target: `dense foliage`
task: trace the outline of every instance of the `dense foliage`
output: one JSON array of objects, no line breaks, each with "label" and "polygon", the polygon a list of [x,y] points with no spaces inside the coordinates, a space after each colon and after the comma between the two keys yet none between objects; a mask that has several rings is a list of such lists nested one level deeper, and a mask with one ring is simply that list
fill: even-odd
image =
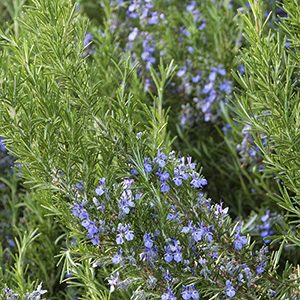
[{"label": "dense foliage", "polygon": [[1,20],[0,39],[0,174],[0,299],[20,299],[163,299],[300,299],[299,245],[299,140],[299,67],[300,3],[296,0],[275,1],[201,0],[184,1],[172,0],[83,0],[76,3],[70,0],[6,0],[0,3]]}]

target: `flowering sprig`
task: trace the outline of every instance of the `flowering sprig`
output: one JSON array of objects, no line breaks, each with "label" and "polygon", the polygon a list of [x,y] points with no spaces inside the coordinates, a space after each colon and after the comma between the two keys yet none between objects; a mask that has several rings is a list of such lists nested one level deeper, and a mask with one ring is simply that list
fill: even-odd
[{"label": "flowering sprig", "polygon": [[[257,238],[258,241],[262,242],[266,245],[271,244],[272,239],[282,231],[283,233],[286,227],[285,223],[284,216],[278,212],[268,210],[264,210],[260,213],[251,215],[249,218],[248,224],[249,224],[247,232],[252,236]],[[292,226],[290,226],[290,230],[294,231],[296,229]],[[273,246],[275,246],[275,242]]]},{"label": "flowering sprig", "polygon": [[[259,169],[257,170],[261,171],[265,168],[262,162],[263,159],[261,150],[259,148],[255,143],[254,138],[251,132],[251,126],[249,125],[245,125],[242,130],[243,139],[241,143],[237,145],[237,151],[240,157],[241,164],[244,166],[248,166],[249,170],[254,170]],[[262,134],[260,135],[261,139],[261,143],[264,148],[268,147],[267,146],[267,139],[265,135]]]},{"label": "flowering sprig", "polygon": [[30,300],[39,300],[44,299],[40,297],[46,293],[47,293],[47,290],[43,290],[42,287],[42,282],[37,288],[37,289],[31,292],[28,292],[21,296],[13,291],[13,290],[9,288],[5,288],[4,290],[5,298],[7,300],[17,300],[21,299]]},{"label": "flowering sprig", "polygon": [[[0,173],[7,175],[12,173],[12,168],[14,164],[14,160],[13,156],[9,154],[7,148],[6,149],[5,139],[2,137],[0,137]],[[1,190],[1,186],[0,188]]]},{"label": "flowering sprig", "polygon": [[[5,39],[11,46],[3,52],[3,57],[8,58],[9,67],[3,79],[2,89],[6,99],[2,111],[6,124],[6,131],[15,145],[16,153],[21,154],[28,170],[27,179],[33,186],[47,189],[47,208],[61,219],[80,237],[74,247],[81,263],[69,264],[76,269],[84,269],[90,276],[81,276],[82,281],[87,278],[87,289],[98,292],[98,282],[103,282],[103,269],[113,274],[108,282],[114,293],[135,295],[139,293],[150,298],[161,298],[194,297],[198,294],[222,298],[231,297],[265,297],[267,287],[281,289],[272,275],[266,249],[256,252],[240,226],[241,222],[232,222],[226,209],[208,199],[202,189],[207,183],[200,173],[185,160],[168,154],[160,163],[147,146],[136,153],[129,152],[136,146],[131,135],[133,128],[145,126],[150,131],[154,127],[156,110],[141,109],[141,117],[135,119],[135,113],[141,106],[132,95],[126,96],[128,71],[115,98],[110,96],[120,78],[102,61],[89,65],[82,54],[82,46],[76,48],[76,41],[83,40],[83,22],[73,16],[72,4],[67,1],[35,1],[31,9],[33,13],[25,14],[23,21],[27,24],[19,34]],[[188,42],[210,26],[209,19],[202,29],[182,24],[178,31],[181,38]],[[148,38],[143,46],[145,63],[152,62],[158,53],[151,49],[158,45]],[[53,172],[61,169],[64,174],[64,184],[49,188]],[[197,24],[199,20],[193,2],[187,10]],[[146,19],[152,19],[149,25],[156,26],[157,16],[149,6],[150,13]],[[73,198],[74,186],[69,187],[81,177],[84,190],[80,186]],[[112,48],[103,40],[103,52],[109,53]],[[99,174],[107,176],[105,182],[95,182]],[[217,61],[208,65],[217,68],[223,59],[219,56]],[[199,81],[198,66],[192,80]],[[133,14],[141,12],[134,6],[130,9]],[[162,135],[161,142],[153,146],[162,145],[166,136]],[[65,209],[68,205],[73,214],[69,215]],[[216,50],[221,56],[229,51]],[[189,51],[197,51],[196,47],[188,46]],[[97,267],[100,272],[94,272],[90,265]],[[214,81],[213,73],[207,80]],[[117,3],[126,6],[126,0]],[[98,75],[103,68],[105,76]],[[39,12],[39,18],[32,15]],[[124,132],[118,132],[122,125]],[[164,260],[167,253],[169,262]],[[119,67],[116,73],[123,71]]]},{"label": "flowering sprig", "polygon": [[[87,238],[95,245],[101,245],[109,254],[105,259],[107,265],[116,266],[118,271],[118,281],[132,282],[130,288],[133,292],[137,288],[134,280],[130,280],[131,269],[136,265],[140,269],[148,269],[147,274],[140,272],[140,283],[145,293],[155,293],[162,299],[176,299],[178,294],[184,299],[195,299],[208,291],[211,280],[215,280],[219,294],[231,298],[243,295],[249,286],[260,285],[268,268],[268,258],[266,249],[253,253],[249,249],[249,241],[247,237],[241,234],[241,223],[233,224],[228,214],[228,208],[223,208],[222,204],[215,204],[201,191],[208,183],[197,170],[196,164],[192,162],[191,158],[176,158],[174,152],[167,154],[159,150],[156,157],[152,158],[148,156],[138,163],[134,162],[130,163],[127,175],[105,189],[111,200],[105,202],[105,211],[97,210],[94,205],[89,206],[86,202],[83,209],[77,199],[74,203],[72,208],[74,216],[80,220],[85,219],[95,219],[90,228],[98,228],[101,222],[101,233],[86,227],[85,223],[80,225],[87,229]],[[110,290],[123,289],[121,285],[110,278]],[[99,188],[92,196],[100,203],[103,192],[99,193]],[[159,286],[146,284],[151,279],[160,282]],[[179,282],[184,285],[181,289],[175,288]],[[275,291],[274,280],[269,283]],[[253,295],[259,294],[259,289],[253,291]],[[94,243],[94,239],[99,239],[99,244]],[[193,278],[192,285],[188,278]],[[102,183],[107,181],[101,178]],[[85,211],[89,207],[89,212]],[[129,200],[131,204],[127,205]]]},{"label": "flowering sprig", "polygon": [[[110,0],[111,13],[109,20],[111,33],[115,36],[121,51],[130,52],[132,61],[140,63],[139,73],[144,83],[144,91],[153,93],[154,83],[149,74],[150,67],[158,70],[159,58],[170,59],[175,57],[179,65],[176,77],[170,84],[168,93],[173,96],[174,92],[183,96],[181,102],[182,108],[179,114],[180,123],[183,128],[188,128],[199,123],[199,121],[216,122],[221,114],[220,103],[226,103],[231,96],[232,90],[232,83],[228,68],[223,66],[228,62],[224,59],[216,59],[216,55],[211,54],[216,51],[215,43],[218,38],[214,38],[215,30],[209,26],[211,22],[206,19],[211,17],[209,6],[213,9],[218,4],[217,13],[224,16],[225,11],[229,22],[233,22],[234,14],[233,5],[221,0],[219,4],[211,3],[204,4],[199,1],[190,1],[180,4],[173,2],[170,9],[158,2],[145,0],[138,0],[122,1]],[[229,42],[236,46],[240,38],[237,30],[236,35],[229,38],[234,41]],[[174,35],[172,39],[161,34],[168,31],[171,26]],[[87,33],[84,41],[85,47],[91,41],[92,35]],[[179,52],[173,53],[172,49],[179,43],[183,46]],[[206,50],[212,47],[212,51]],[[203,45],[204,49],[200,49]]]},{"label": "flowering sprig", "polygon": [[202,72],[198,71],[196,76],[192,76],[191,79],[189,74],[194,72],[191,70],[181,69],[176,75],[183,78],[184,85],[189,87],[190,92],[193,101],[183,105],[181,113],[181,118],[180,122],[183,127],[190,127],[194,125],[202,119],[207,122],[210,121],[215,122],[221,113],[221,102],[224,106],[230,100],[232,93],[232,81],[231,81],[225,77],[227,73],[222,65],[218,65],[217,67],[212,67],[209,71],[209,69],[202,70]]}]

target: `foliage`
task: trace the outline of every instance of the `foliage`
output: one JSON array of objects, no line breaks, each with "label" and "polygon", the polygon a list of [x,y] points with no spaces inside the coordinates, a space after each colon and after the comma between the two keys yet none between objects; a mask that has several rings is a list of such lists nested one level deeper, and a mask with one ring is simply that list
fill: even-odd
[{"label": "foliage", "polygon": [[[284,3],[283,7],[288,16],[282,19],[279,25],[283,33],[269,31],[264,34],[266,21],[262,19],[262,12],[258,3],[251,2],[255,17],[245,16],[244,20],[248,25],[245,29],[246,37],[249,43],[249,47],[243,50],[242,57],[246,69],[245,74],[237,77],[242,89],[241,95],[235,105],[239,115],[250,127],[256,143],[262,154],[266,171],[276,176],[282,195],[274,195],[275,201],[288,212],[292,220],[299,217],[298,201],[299,197],[297,159],[299,155],[299,135],[298,130],[299,116],[298,112],[299,106],[298,70],[299,61],[297,51],[297,27],[299,30],[299,16],[297,16],[299,6],[296,1]],[[291,243],[299,245],[299,240],[296,231],[284,236],[285,239],[289,239]],[[261,135],[266,137],[266,144],[262,143]]]},{"label": "foliage", "polygon": [[[4,182],[1,205],[5,222],[13,225],[1,228],[1,259],[0,288],[4,299],[39,299],[44,296],[50,299],[194,299],[296,299],[299,295],[299,271],[298,184],[297,154],[298,140],[298,64],[299,6],[296,1],[286,1],[283,6],[287,15],[274,24],[276,17],[264,17],[264,11],[274,5],[251,0],[249,9],[244,3],[225,1],[134,1],[102,1],[100,6],[86,0],[76,4],[69,0],[31,0],[26,8],[23,1],[5,2],[4,18],[7,22],[0,34],[1,75],[0,87],[2,103],[0,113],[1,142]],[[199,158],[201,167],[193,163],[187,152]],[[224,198],[226,205],[219,203],[219,198]],[[202,174],[207,174],[208,182]]]}]

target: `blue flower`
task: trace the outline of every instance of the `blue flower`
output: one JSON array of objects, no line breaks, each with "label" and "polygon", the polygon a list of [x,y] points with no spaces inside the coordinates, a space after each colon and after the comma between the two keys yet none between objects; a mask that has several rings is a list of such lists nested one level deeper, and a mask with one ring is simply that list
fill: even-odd
[{"label": "blue flower", "polygon": [[97,195],[98,196],[102,196],[105,192],[104,188],[106,179],[104,178],[100,178],[99,181],[99,185],[96,189],[95,192]]},{"label": "blue flower", "polygon": [[[24,299],[28,300],[32,299],[37,300],[41,299],[41,296],[46,293],[47,293],[47,290],[42,290],[42,284],[39,284],[39,285],[36,290],[30,293],[25,293],[24,295]],[[15,299],[16,298],[12,298],[10,299]],[[7,298],[9,299],[11,298]]]},{"label": "blue flower", "polygon": [[197,189],[201,188],[206,185],[207,185],[207,180],[204,178],[200,178],[199,179],[198,174],[194,173],[192,175],[192,181],[190,183],[193,188]]},{"label": "blue flower", "polygon": [[242,75],[246,74],[245,73],[245,68],[244,64],[240,64],[238,68],[239,73]]},{"label": "blue flower", "polygon": [[118,6],[121,6],[124,2],[124,0],[116,0]]},{"label": "blue flower", "polygon": [[130,230],[130,226],[131,225],[127,224],[124,226],[120,223],[119,223],[117,228],[118,232],[116,239],[116,243],[119,245],[124,243],[125,239],[128,241],[132,241],[134,238],[134,234],[132,230]]},{"label": "blue flower", "polygon": [[219,87],[220,91],[224,92],[229,95],[230,94],[232,93],[232,82],[228,80],[223,80],[220,86]]},{"label": "blue flower", "polygon": [[120,281],[119,276],[119,272],[118,272],[114,275],[110,275],[112,276],[108,279],[108,283],[110,286],[110,292],[112,293],[115,289],[115,287],[119,285]]},{"label": "blue flower", "polygon": [[6,238],[6,240],[8,244],[9,248],[12,248],[16,246],[14,240],[10,238],[11,237],[7,235]]},{"label": "blue flower", "polygon": [[234,242],[234,246],[235,250],[240,251],[241,251],[243,247],[247,244],[247,237],[243,236],[240,236],[238,233],[238,236],[237,234]]},{"label": "blue flower", "polygon": [[137,27],[135,27],[135,29],[134,27],[132,31],[128,36],[128,40],[131,42],[135,40],[138,34],[138,32],[139,32]]},{"label": "blue flower", "polygon": [[122,249],[121,249],[113,256],[112,260],[113,264],[119,264],[122,260]]},{"label": "blue flower", "polygon": [[211,82],[215,81],[217,75],[216,68],[212,68],[212,70],[209,76],[209,81]]},{"label": "blue flower", "polygon": [[97,209],[98,210],[104,212],[106,208],[105,205],[105,204],[99,202],[97,198],[95,197],[93,197],[93,202],[95,205]]},{"label": "blue flower", "polygon": [[92,42],[93,38],[93,37],[92,33],[88,32],[87,32],[84,39],[84,48],[85,48]]},{"label": "blue flower", "polygon": [[164,293],[161,297],[162,300],[176,300],[175,294],[172,290],[168,288],[166,293]]},{"label": "blue flower", "polygon": [[165,247],[166,253],[164,255],[164,260],[169,263],[173,260],[173,255],[169,248],[170,247]]},{"label": "blue flower", "polygon": [[126,225],[124,231],[125,231],[124,235],[126,240],[128,241],[132,241],[134,238],[134,234],[132,230],[130,230],[130,225]]},{"label": "blue flower", "polygon": [[177,211],[175,206],[173,205],[171,206],[172,212],[168,213],[166,220],[174,220],[178,222],[180,222],[180,215],[179,211]]},{"label": "blue flower", "polygon": [[235,288],[233,287],[231,282],[230,280],[226,280],[226,286],[225,291],[226,295],[230,298],[233,298],[235,296],[236,292]]},{"label": "blue flower", "polygon": [[272,296],[272,298],[276,296],[276,291],[275,291],[271,289],[269,289],[269,294],[271,298]]},{"label": "blue flower", "polygon": [[82,191],[83,189],[83,182],[81,181],[77,183],[76,182],[75,186],[77,189]]},{"label": "blue flower", "polygon": [[116,242],[119,246],[120,245],[124,243],[123,234],[118,234],[116,238]]},{"label": "blue flower", "polygon": [[187,300],[191,299],[196,300],[200,299],[199,298],[199,292],[195,289],[194,285],[189,285],[191,286],[184,286],[183,289],[182,294],[181,292],[182,298],[182,299]]},{"label": "blue flower", "polygon": [[148,24],[152,25],[154,24],[158,24],[159,22],[159,17],[157,12],[152,12],[150,18],[148,20]]},{"label": "blue flower", "polygon": [[[194,52],[194,48],[192,46],[188,46],[187,49],[187,51],[191,54],[195,53]],[[194,82],[194,81],[193,80],[193,82]]]},{"label": "blue flower", "polygon": [[155,46],[153,45],[154,41],[154,40],[150,34],[146,34],[148,35],[144,36],[143,45],[143,51],[141,55],[141,57],[146,63],[146,69],[149,70],[152,65],[156,62],[156,58],[154,56],[155,50]]},{"label": "blue flower", "polygon": [[174,261],[176,261],[178,263],[182,261],[182,252],[181,254],[180,250],[176,250],[175,254],[173,256]]},{"label": "blue flower", "polygon": [[135,203],[133,201],[133,195],[131,190],[124,188],[126,189],[122,192],[121,197],[119,201],[119,207],[120,211],[126,215],[129,214],[131,208],[135,207]]},{"label": "blue flower", "polygon": [[199,31],[200,29],[201,31],[205,29],[207,22],[206,24],[206,20],[203,20],[199,27],[198,26]]},{"label": "blue flower", "polygon": [[138,175],[138,173],[136,169],[131,169],[130,173],[132,174],[130,175]]},{"label": "blue flower", "polygon": [[192,1],[187,5],[186,6],[186,11],[188,12],[192,12],[196,7],[196,1],[192,0],[194,1]]},{"label": "blue flower", "polygon": [[95,224],[95,222],[94,222],[89,219],[86,219],[82,221],[82,225],[87,229],[88,233],[88,238],[90,239],[95,235],[98,233],[98,229]]},{"label": "blue flower", "polygon": [[214,206],[215,214],[216,216],[220,216],[222,218],[226,217],[227,215],[228,217],[228,212],[229,208],[227,207],[223,208],[223,202],[219,203],[221,204],[217,204]]},{"label": "blue flower", "polygon": [[143,238],[145,247],[151,249],[153,246],[152,234],[150,233],[145,233]]},{"label": "blue flower", "polygon": [[73,207],[72,212],[75,218],[80,218],[81,220],[87,218],[88,218],[89,214],[88,213],[84,208],[84,205],[87,203],[85,202],[80,203],[82,204],[74,203],[73,202]]},{"label": "blue flower", "polygon": [[230,123],[226,123],[223,127],[222,130],[225,136],[228,135],[226,134],[232,130],[232,127]]},{"label": "blue flower", "polygon": [[269,221],[270,216],[270,212],[271,211],[267,210],[265,215],[261,217],[261,221],[264,223],[258,228],[261,230],[261,236],[263,237],[264,241],[265,245],[266,244],[270,243],[270,240],[266,238],[270,236],[273,234],[273,233],[271,229],[271,225]]},{"label": "blue flower", "polygon": [[168,269],[167,269],[163,276],[163,278],[167,281],[171,282],[173,280],[173,276],[172,275],[169,271]]},{"label": "blue flower", "polygon": [[99,196],[100,196],[104,194],[104,190],[102,186],[98,186],[95,191],[98,197]]},{"label": "blue flower", "polygon": [[260,264],[256,269],[256,273],[259,275],[260,275],[265,272],[265,267],[264,269],[265,263],[264,262]]},{"label": "blue flower", "polygon": [[197,242],[201,241],[202,237],[204,236],[204,232],[203,228],[198,228],[200,229],[194,229],[193,234],[192,232],[192,236],[195,242]]},{"label": "blue flower", "polygon": [[166,182],[169,178],[170,176],[168,172],[164,172],[162,173],[158,172],[159,177],[162,182]]},{"label": "blue flower", "polygon": [[249,267],[245,264],[242,265],[244,271],[247,278],[247,281],[250,283],[252,279],[253,276],[251,271]]},{"label": "blue flower", "polygon": [[156,158],[155,157],[155,161],[159,166],[160,168],[164,168],[166,164],[166,161],[167,157],[163,152],[162,153],[160,149],[158,149],[158,154]]},{"label": "blue flower", "polygon": [[205,258],[201,257],[200,257],[199,261],[200,265],[204,266],[205,264],[206,266],[207,260]]},{"label": "blue flower", "polygon": [[151,162],[149,158],[144,158],[144,168],[145,172],[150,173],[152,172],[152,167]]},{"label": "blue flower", "polygon": [[166,183],[165,182],[161,184],[160,187],[161,191],[164,193],[165,193],[169,192],[170,188],[170,186]]},{"label": "blue flower", "polygon": [[158,249],[157,247],[153,246],[150,248],[145,247],[144,252],[143,251],[140,255],[140,259],[143,261],[145,261],[151,264],[154,264],[154,261],[157,255]]},{"label": "blue flower", "polygon": [[182,180],[180,176],[176,176],[178,177],[174,177],[173,180],[176,186],[180,186],[182,184]]},{"label": "blue flower", "polygon": [[149,92],[151,85],[152,84],[150,79],[148,78],[147,77],[144,81],[144,90],[145,92]]},{"label": "blue flower", "polygon": [[209,82],[209,83],[205,85],[202,91],[203,94],[207,94],[213,89],[214,83],[213,82]]},{"label": "blue flower", "polygon": [[236,251],[241,251],[243,247],[247,244],[248,241],[246,236],[242,236],[240,235],[240,231],[241,229],[239,225],[236,229],[237,232],[235,234],[234,247]]},{"label": "blue flower", "polygon": [[218,73],[222,76],[225,76],[226,75],[226,71],[221,64],[219,65],[218,65],[217,69],[216,69]]},{"label": "blue flower", "polygon": [[172,242],[169,243],[169,245],[164,247],[166,252],[164,255],[164,257],[165,261],[169,263],[173,260],[178,263],[181,261],[182,261],[182,257],[181,248],[179,241],[175,239],[173,239]]},{"label": "blue flower", "polygon": [[100,185],[104,186],[106,182],[106,178],[99,178],[98,182],[99,182]]},{"label": "blue flower", "polygon": [[92,237],[91,240],[92,244],[95,245],[100,245],[100,240],[98,235],[96,235]]},{"label": "blue flower", "polygon": [[186,28],[183,28],[182,32],[186,37],[190,37],[191,35],[190,31]]},{"label": "blue flower", "polygon": [[188,226],[185,226],[183,227],[181,232],[186,234],[187,233],[192,232],[194,230],[194,226],[192,225],[192,221],[188,221]]},{"label": "blue flower", "polygon": [[200,81],[201,77],[201,72],[198,71],[196,75],[197,76],[192,76],[192,82],[194,83],[198,83]]},{"label": "blue flower", "polygon": [[180,71],[177,72],[177,76],[179,77],[183,77],[186,73],[187,70],[186,67],[184,67],[178,70]]},{"label": "blue flower", "polygon": [[157,284],[157,280],[158,282],[157,278],[154,278],[156,277],[150,275],[147,281],[147,286],[151,289],[153,290],[153,288],[154,290]]},{"label": "blue flower", "polygon": [[98,235],[99,231],[97,227],[95,222],[90,220],[89,215],[89,213],[85,210],[84,206],[87,202],[85,201],[80,204],[74,203],[72,212],[75,217],[80,219],[81,220],[82,220],[81,224],[88,232],[88,237],[94,245],[99,245],[100,241]]}]

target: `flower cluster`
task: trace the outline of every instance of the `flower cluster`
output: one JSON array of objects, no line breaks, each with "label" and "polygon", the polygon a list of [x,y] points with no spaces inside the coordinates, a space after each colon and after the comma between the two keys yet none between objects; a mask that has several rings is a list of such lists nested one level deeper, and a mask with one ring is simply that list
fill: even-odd
[{"label": "flower cluster", "polygon": [[178,240],[174,239],[171,241],[170,241],[168,245],[164,247],[165,251],[164,258],[165,261],[169,263],[173,261],[173,260],[177,263],[178,263],[182,261],[182,256],[180,243]]},{"label": "flower cluster", "polygon": [[11,167],[13,166],[14,160],[12,156],[8,153],[5,145],[5,141],[3,137],[0,137],[0,172],[6,174],[10,173],[11,171]]},{"label": "flower cluster", "polygon": [[[184,14],[186,21],[179,21],[173,10],[169,10],[164,6],[152,0],[131,0],[127,1],[117,0],[111,0],[112,13],[110,22],[112,31],[116,36],[121,51],[129,51],[133,61],[137,61],[142,66],[139,70],[140,74],[143,79],[145,92],[152,91],[153,83],[148,71],[152,67],[157,68],[158,57],[175,58],[171,50],[179,42],[182,46],[178,54],[179,69],[176,76],[169,86],[169,92],[173,94],[182,95],[181,100],[182,107],[179,118],[182,127],[186,128],[194,125],[203,120],[207,122],[215,122],[221,114],[220,103],[227,103],[232,93],[232,82],[224,67],[212,57],[203,53],[196,48],[198,44],[204,45],[208,43],[208,34],[205,30],[207,26],[207,13],[206,6],[197,1],[192,0],[180,5],[174,5],[178,11]],[[94,49],[90,44],[93,38],[92,34],[88,32],[84,40],[85,51],[90,54]],[[172,41],[158,33],[164,32],[171,27],[174,34]],[[227,0],[219,8],[230,9],[233,7]],[[173,29],[175,21],[177,27]]]},{"label": "flower cluster", "polygon": [[[271,212],[270,210],[266,210],[262,215],[257,216],[257,219],[253,227],[250,232],[251,234],[255,236],[259,236],[263,239],[263,243],[266,245],[271,243],[271,237],[278,232],[275,228],[275,224],[276,224],[280,227],[282,227],[283,223],[283,216],[276,212]],[[293,228],[293,226],[290,227]]]},{"label": "flower cluster", "polygon": [[84,201],[83,202],[79,204],[74,202],[74,206],[72,212],[74,216],[74,217],[79,218],[82,222],[81,221],[82,226],[86,229],[88,233],[88,237],[94,245],[98,245],[100,244],[99,235],[98,237],[99,230],[95,221],[91,221],[89,215],[87,211],[84,207],[87,203],[88,202]]},{"label": "flower cluster", "polygon": [[[7,184],[7,179],[10,178],[13,172],[14,159],[9,153],[6,148],[4,138],[0,137],[0,177],[2,177],[6,180],[0,180],[0,208],[1,206],[0,213],[0,240],[2,247],[6,248],[11,248],[15,247],[15,243],[12,237],[12,230],[11,225],[10,218],[12,218],[12,211],[10,202],[10,197],[7,196],[10,195],[9,189],[9,185]],[[8,252],[4,251],[4,256],[9,256]]]},{"label": "flower cluster", "polygon": [[3,137],[0,137],[0,152],[4,153],[5,154],[6,153],[6,149],[4,139]]},{"label": "flower cluster", "polygon": [[181,294],[182,298],[182,299],[187,300],[191,299],[196,300],[198,300],[200,296],[199,297],[199,292],[195,289],[194,285],[188,285],[190,286],[185,286],[183,289]]},{"label": "flower cluster", "polygon": [[[126,3],[123,1],[112,1],[111,5],[117,8],[115,15],[114,13],[112,23],[115,25],[110,29],[113,31],[122,31],[118,33],[127,37],[125,43],[125,50],[130,51],[133,59],[136,59],[144,63],[146,70],[148,70],[156,63],[157,49],[157,42],[151,31],[153,26],[165,21],[165,15],[155,10],[153,1],[148,0],[132,0]],[[119,24],[119,20],[118,13],[121,13],[125,9],[127,17],[122,24]],[[145,89],[146,87],[146,80],[145,82]]]},{"label": "flower cluster", "polygon": [[271,211],[267,210],[265,215],[264,215],[261,217],[262,225],[259,226],[259,228],[261,232],[261,236],[264,240],[264,243],[268,244],[271,241],[267,238],[273,235],[272,226],[270,222],[270,212]]},{"label": "flower cluster", "polygon": [[240,233],[241,228],[239,227],[237,227],[236,230],[234,244],[234,248],[238,251],[242,250],[242,249],[247,243],[247,238],[245,236],[241,236]]},{"label": "flower cluster", "polygon": [[28,292],[21,296],[18,294],[13,292],[13,290],[8,288],[5,288],[4,291],[6,298],[6,300],[16,300],[20,299],[31,300],[38,300],[42,299],[41,296],[48,292],[47,291],[42,289],[42,284],[40,284],[35,291],[34,291],[30,293]]},{"label": "flower cluster", "polygon": [[232,81],[226,79],[227,72],[221,64],[216,67],[213,67],[209,70],[196,71],[194,75],[190,75],[194,73],[191,69],[192,65],[191,61],[187,61],[186,66],[178,71],[177,76],[181,78],[183,83],[182,87],[185,91],[185,92],[191,95],[193,102],[185,104],[182,107],[180,124],[184,127],[187,126],[192,126],[197,120],[197,116],[203,116],[204,121],[215,121],[220,116],[221,112],[220,103],[226,104],[232,95]]},{"label": "flower cluster", "polygon": [[[240,160],[243,165],[250,166],[258,166],[258,169],[261,170],[264,168],[262,164],[262,157],[260,149],[255,145],[253,136],[252,135],[251,130],[251,126],[247,125],[245,125],[242,130],[243,138],[242,142],[241,143],[237,145],[237,150],[240,157]],[[267,140],[266,136],[261,135],[262,142],[263,146],[266,146]]]},{"label": "flower cluster", "polygon": [[[101,259],[108,265],[117,267],[109,281],[111,291],[121,289],[130,284],[134,280],[130,276],[130,269],[137,265],[141,268],[145,268],[149,271],[138,275],[145,284],[143,292],[160,294],[162,299],[177,299],[179,294],[184,299],[199,299],[200,293],[211,280],[216,281],[219,291],[224,297],[234,298],[261,278],[267,267],[267,249],[253,253],[247,250],[249,243],[247,237],[241,234],[242,224],[233,225],[228,214],[228,208],[223,208],[222,203],[216,204],[206,197],[202,190],[207,184],[207,180],[198,173],[196,164],[192,162],[191,158],[176,158],[174,152],[167,154],[159,150],[156,157],[144,157],[142,165],[130,163],[128,175],[108,187],[105,179],[101,178],[92,196],[94,205],[89,205],[88,200],[82,201],[77,198],[73,204],[72,211],[75,218],[80,220],[82,225],[87,231],[87,239],[95,245],[101,244],[108,251],[110,259]],[[183,286],[180,290],[177,286],[179,279]],[[192,283],[188,278],[196,278]],[[160,281],[160,285],[155,284]]]}]

